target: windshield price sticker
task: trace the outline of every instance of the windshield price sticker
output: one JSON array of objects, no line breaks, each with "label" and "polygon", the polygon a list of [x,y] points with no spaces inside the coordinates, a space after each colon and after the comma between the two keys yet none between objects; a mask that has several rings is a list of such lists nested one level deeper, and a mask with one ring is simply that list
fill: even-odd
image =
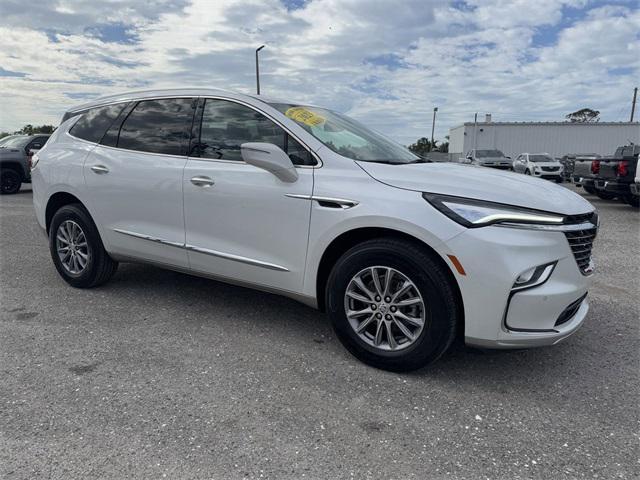
[{"label": "windshield price sticker", "polygon": [[310,111],[303,107],[293,107],[288,109],[285,113],[286,116],[292,119],[297,122],[302,123],[311,127],[317,126],[325,122],[327,120],[325,118],[315,113]]}]

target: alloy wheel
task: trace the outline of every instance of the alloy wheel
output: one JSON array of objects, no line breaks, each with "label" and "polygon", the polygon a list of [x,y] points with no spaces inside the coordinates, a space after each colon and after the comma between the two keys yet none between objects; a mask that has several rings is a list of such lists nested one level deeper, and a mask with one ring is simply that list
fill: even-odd
[{"label": "alloy wheel", "polygon": [[405,275],[396,269],[384,266],[374,266],[362,270],[353,277],[347,287],[344,300],[345,312],[349,323],[361,340],[375,348],[388,351],[397,351],[407,348],[417,340],[425,326],[426,310],[424,301],[416,285]]},{"label": "alloy wheel", "polygon": [[59,225],[56,234],[56,250],[61,263],[67,272],[73,275],[80,275],[86,268],[89,263],[90,257],[90,253],[85,234],[79,225],[75,222],[71,220],[66,220]]}]

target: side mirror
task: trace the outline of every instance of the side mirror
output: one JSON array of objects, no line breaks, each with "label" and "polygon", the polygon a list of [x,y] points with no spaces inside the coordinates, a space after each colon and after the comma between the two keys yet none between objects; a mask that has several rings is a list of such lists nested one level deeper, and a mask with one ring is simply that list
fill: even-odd
[{"label": "side mirror", "polygon": [[283,150],[274,144],[259,142],[249,142],[241,145],[241,154],[243,159],[246,163],[263,169],[270,172],[283,182],[292,183],[298,179],[298,174],[291,160]]}]

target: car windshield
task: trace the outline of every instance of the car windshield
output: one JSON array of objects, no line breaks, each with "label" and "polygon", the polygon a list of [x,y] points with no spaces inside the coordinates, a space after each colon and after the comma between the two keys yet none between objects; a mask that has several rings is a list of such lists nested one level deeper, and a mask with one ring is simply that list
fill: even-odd
[{"label": "car windshield", "polygon": [[478,150],[476,153],[476,157],[480,158],[487,157],[504,157],[504,155],[501,151],[497,150]]},{"label": "car windshield", "polygon": [[28,143],[29,137],[27,136],[17,136],[9,139],[1,145],[0,146],[4,148],[19,148],[24,146]]},{"label": "car windshield", "polygon": [[545,155],[536,154],[532,155],[529,155],[529,161],[534,162],[554,162],[555,160],[551,156]]},{"label": "car windshield", "polygon": [[385,163],[400,164],[423,162],[424,160],[414,154],[406,148],[369,129],[364,125],[346,116],[323,108],[291,104],[273,103],[272,106],[294,121],[330,149],[343,156],[356,160]]}]

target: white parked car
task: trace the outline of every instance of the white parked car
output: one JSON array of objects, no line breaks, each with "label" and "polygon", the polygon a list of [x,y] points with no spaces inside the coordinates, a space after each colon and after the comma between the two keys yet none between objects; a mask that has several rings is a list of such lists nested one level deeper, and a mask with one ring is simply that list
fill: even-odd
[{"label": "white parked car", "polygon": [[592,270],[591,249],[598,222],[593,206],[575,193],[546,182],[492,169],[476,169],[448,163],[429,163],[350,118],[323,108],[209,89],[141,91],[103,98],[72,110],[33,161],[33,198],[38,221],[47,234],[53,263],[64,280],[76,288],[96,287],[111,278],[120,262],[143,262],[285,295],[327,312],[339,339],[357,358],[376,367],[399,371],[419,368],[439,358],[459,334],[470,345],[505,348],[553,345],[578,330],[588,312],[587,291]]},{"label": "white parked car", "polygon": [[560,161],[545,153],[521,153],[513,162],[513,170],[518,173],[522,173],[545,179],[553,180],[558,183],[562,182],[563,165]]}]

